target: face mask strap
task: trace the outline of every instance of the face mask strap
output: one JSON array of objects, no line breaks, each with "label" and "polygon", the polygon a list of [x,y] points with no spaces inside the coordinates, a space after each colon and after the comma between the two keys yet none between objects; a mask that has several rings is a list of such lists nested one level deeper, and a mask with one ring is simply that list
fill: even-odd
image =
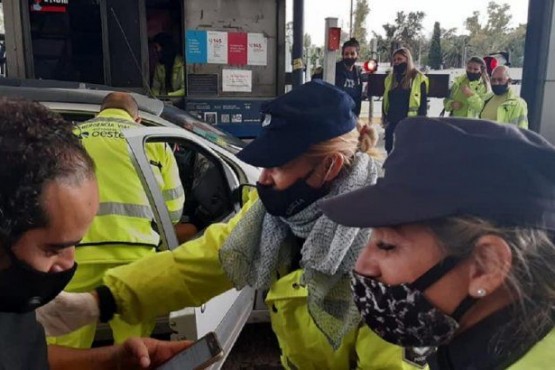
[{"label": "face mask strap", "polygon": [[416,280],[413,283],[409,284],[411,288],[418,290],[422,292],[425,290],[454,268],[460,261],[460,258],[451,256],[447,257],[435,265],[426,272]]},{"label": "face mask strap", "polygon": [[471,296],[467,296],[457,307],[453,313],[450,316],[458,322],[463,315],[476,303],[477,299]]}]

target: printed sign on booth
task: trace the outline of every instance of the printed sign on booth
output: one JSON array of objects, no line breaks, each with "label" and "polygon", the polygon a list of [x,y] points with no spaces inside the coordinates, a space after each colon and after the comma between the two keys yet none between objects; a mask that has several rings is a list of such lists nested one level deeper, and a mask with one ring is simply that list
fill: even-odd
[{"label": "printed sign on booth", "polygon": [[188,63],[207,63],[207,35],[206,31],[188,30],[186,32],[185,53],[186,59]]},{"label": "printed sign on booth", "polygon": [[207,33],[207,62],[217,64],[228,64],[228,36],[227,32],[209,31]]},{"label": "printed sign on booth", "polygon": [[224,69],[222,72],[222,92],[252,92],[252,71],[248,70],[240,70]]},{"label": "printed sign on booth", "polygon": [[259,33],[248,33],[248,65],[254,65],[267,66],[267,38],[263,34]]},{"label": "printed sign on booth", "polygon": [[228,64],[233,65],[247,65],[247,44],[248,40],[247,33],[241,32],[229,32],[228,35]]}]

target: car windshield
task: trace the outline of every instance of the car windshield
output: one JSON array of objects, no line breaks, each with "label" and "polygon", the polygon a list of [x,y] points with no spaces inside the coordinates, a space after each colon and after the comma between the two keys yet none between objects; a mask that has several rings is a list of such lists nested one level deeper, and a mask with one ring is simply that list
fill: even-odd
[{"label": "car windshield", "polygon": [[186,129],[235,154],[245,147],[246,143],[241,140],[210,125],[198,119],[186,112],[173,106],[166,105],[162,112],[161,117],[168,121]]}]

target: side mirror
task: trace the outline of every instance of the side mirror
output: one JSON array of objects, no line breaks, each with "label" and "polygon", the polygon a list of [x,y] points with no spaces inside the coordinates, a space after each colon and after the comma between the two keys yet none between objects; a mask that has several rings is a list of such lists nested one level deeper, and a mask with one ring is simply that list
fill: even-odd
[{"label": "side mirror", "polygon": [[249,194],[254,190],[256,189],[256,186],[251,184],[241,184],[240,186],[233,190],[233,192],[232,197],[234,202],[239,203],[241,208],[242,208],[249,198]]}]

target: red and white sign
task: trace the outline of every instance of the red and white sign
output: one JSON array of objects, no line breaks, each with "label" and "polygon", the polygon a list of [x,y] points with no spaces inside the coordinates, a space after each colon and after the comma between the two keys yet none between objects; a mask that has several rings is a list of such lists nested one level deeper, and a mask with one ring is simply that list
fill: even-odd
[{"label": "red and white sign", "polygon": [[258,65],[263,66],[267,65],[267,38],[263,34],[259,33],[248,33],[248,56],[247,63],[250,65]]},{"label": "red and white sign", "polygon": [[228,35],[228,65],[247,65],[247,41],[248,43],[247,33],[241,32],[229,32]]},{"label": "red and white sign", "polygon": [[67,7],[69,0],[30,0],[30,8],[31,12],[59,12],[63,13],[67,11]]},{"label": "red and white sign", "polygon": [[217,64],[228,64],[228,32],[208,31],[207,34],[207,62]]}]

